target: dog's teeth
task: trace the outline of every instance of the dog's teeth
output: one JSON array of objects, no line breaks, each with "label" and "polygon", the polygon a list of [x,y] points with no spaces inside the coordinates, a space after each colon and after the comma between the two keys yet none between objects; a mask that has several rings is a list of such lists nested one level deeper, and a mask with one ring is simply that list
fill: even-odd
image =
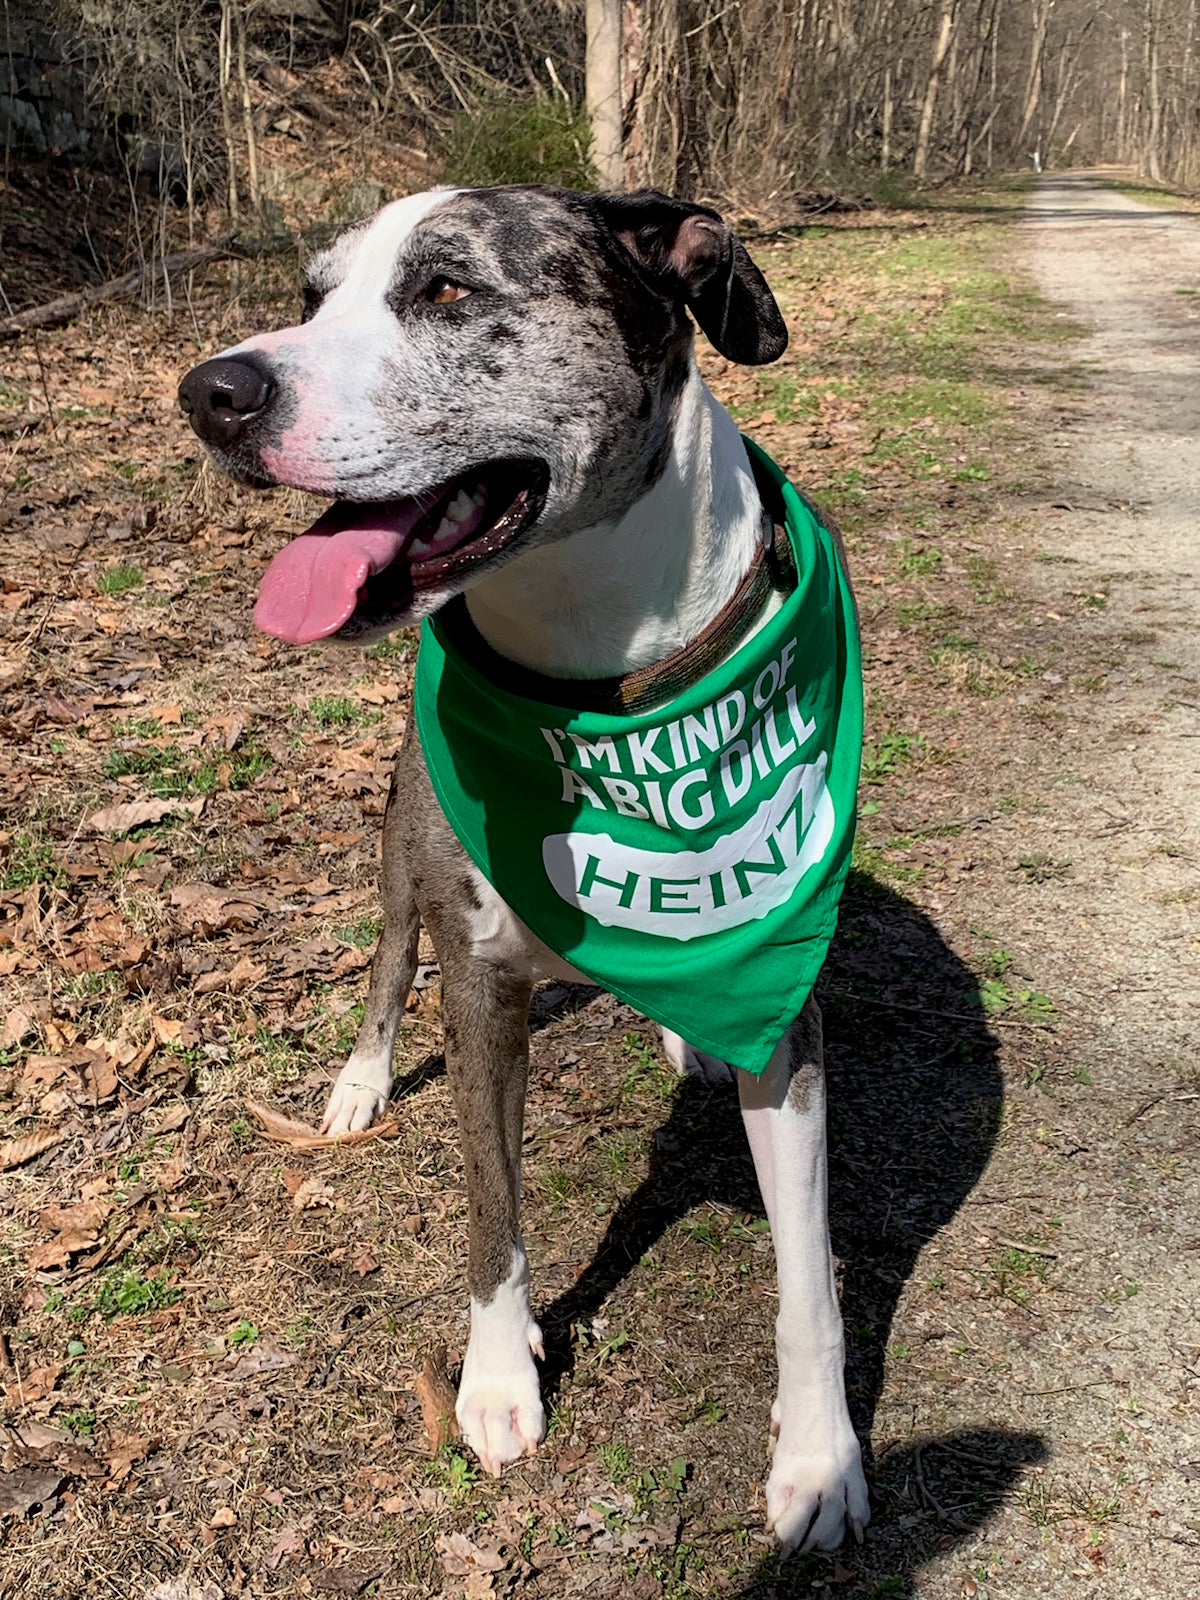
[{"label": "dog's teeth", "polygon": [[447,508],[444,517],[456,525],[469,515],[472,508],[472,501],[464,489],[460,489]]},{"label": "dog's teeth", "polygon": [[[431,543],[422,539],[418,539],[413,541],[409,548],[409,554],[419,556],[431,553],[433,547]],[[440,527],[438,533],[442,531]]]},{"label": "dog's teeth", "polygon": [[482,489],[478,489],[470,497],[471,503],[478,509],[483,509],[486,503],[486,495]]}]

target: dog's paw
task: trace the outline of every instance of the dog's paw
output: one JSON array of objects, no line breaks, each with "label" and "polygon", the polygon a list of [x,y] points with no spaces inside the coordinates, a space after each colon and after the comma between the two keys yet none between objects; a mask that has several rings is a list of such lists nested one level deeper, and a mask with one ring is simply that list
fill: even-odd
[{"label": "dog's paw", "polygon": [[664,1027],[661,1031],[664,1052],[668,1061],[679,1075],[696,1077],[713,1086],[728,1084],[735,1080],[735,1071],[727,1062],[697,1049],[686,1042],[676,1033]]},{"label": "dog's paw", "polygon": [[505,1353],[493,1348],[486,1355],[473,1357],[469,1344],[455,1412],[464,1439],[489,1475],[498,1476],[505,1466],[534,1453],[545,1434],[545,1418],[541,1399],[539,1378],[532,1354],[542,1354],[541,1333],[533,1321],[528,1324],[528,1344],[512,1353],[512,1359],[504,1360]]},{"label": "dog's paw", "polygon": [[336,1136],[365,1129],[378,1120],[386,1104],[391,1085],[390,1065],[380,1070],[350,1058],[336,1080],[324,1113],[321,1128],[322,1134]]},{"label": "dog's paw", "polygon": [[[773,1531],[784,1555],[797,1551],[838,1549],[849,1532],[860,1542],[870,1518],[869,1498],[857,1438],[850,1432],[823,1449],[803,1448],[803,1440],[777,1440],[766,1490],[768,1531]],[[778,1428],[773,1411],[773,1433]]]}]

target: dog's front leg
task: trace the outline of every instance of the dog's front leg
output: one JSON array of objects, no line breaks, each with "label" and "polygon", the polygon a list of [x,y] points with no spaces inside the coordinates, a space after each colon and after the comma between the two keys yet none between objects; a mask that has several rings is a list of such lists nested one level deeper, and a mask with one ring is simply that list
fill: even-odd
[{"label": "dog's front leg", "polygon": [[519,1226],[521,1145],[528,1064],[528,1013],[531,980],[496,962],[468,953],[443,964],[443,1008],[447,1068],[456,1102],[465,1168],[469,1215],[470,1334],[455,1411],[464,1437],[493,1476],[509,1463],[534,1452],[544,1433],[544,1417],[534,1353],[543,1355],[541,1333],[529,1310],[529,1268]]},{"label": "dog's front leg", "polygon": [[868,1494],[861,1463],[861,1451],[849,1417],[844,1389],[844,1344],[828,1232],[825,1092],[820,1011],[811,998],[760,1077],[739,1070],[738,1081],[744,1120],[771,1229],[777,1263],[780,1308],[775,1329],[780,1382],[771,1420],[776,1443],[766,1491],[768,1520],[784,1550],[837,1548],[849,1528],[859,1538],[869,1518]]}]

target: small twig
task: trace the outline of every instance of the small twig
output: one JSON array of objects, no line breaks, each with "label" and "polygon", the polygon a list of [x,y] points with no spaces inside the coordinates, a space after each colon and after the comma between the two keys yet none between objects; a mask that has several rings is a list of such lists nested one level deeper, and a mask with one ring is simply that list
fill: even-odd
[{"label": "small twig", "polygon": [[925,1477],[922,1454],[923,1446],[918,1446],[914,1452],[914,1463],[915,1473],[922,1500],[927,1507],[950,1526],[964,1533],[973,1531],[972,1526],[945,1509],[935,1497],[929,1488]]},{"label": "small twig", "polygon": [[960,1013],[928,1007],[922,1007],[875,999],[846,991],[842,991],[839,997],[858,1003],[863,1003],[882,1008],[920,1015],[967,1022],[987,1027],[1002,1026],[1035,1031],[1054,1031],[1051,1024],[975,1014]]},{"label": "small twig", "polygon": [[1006,1235],[997,1233],[995,1237],[998,1243],[1027,1253],[1052,1259],[1057,1259],[1057,1252],[1053,1250],[1025,1242]]},{"label": "small twig", "polygon": [[1096,1387],[1109,1386],[1117,1380],[1105,1379],[1091,1381],[1038,1391],[1023,1391],[1025,1398],[1040,1398],[1081,1391]]},{"label": "small twig", "polygon": [[[104,284],[92,286],[0,320],[0,334],[13,334],[49,326],[69,319],[90,305],[115,299],[149,285],[160,273],[165,277],[192,270],[209,262],[241,253],[232,245],[232,235],[226,235],[209,244],[169,255],[148,267],[136,269]],[[40,351],[35,341],[35,354],[42,368]]]},{"label": "small twig", "polygon": [[1129,1126],[1154,1107],[1162,1102],[1175,1103],[1190,1101],[1200,1099],[1200,1093],[1180,1093],[1176,1094],[1164,1092],[1150,1098],[1141,1105],[1126,1119],[1124,1126]]}]

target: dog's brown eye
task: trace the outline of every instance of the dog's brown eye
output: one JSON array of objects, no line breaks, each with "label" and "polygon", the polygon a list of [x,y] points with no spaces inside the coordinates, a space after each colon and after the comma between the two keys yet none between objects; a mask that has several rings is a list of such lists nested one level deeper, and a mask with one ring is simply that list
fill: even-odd
[{"label": "dog's brown eye", "polygon": [[471,290],[442,276],[433,278],[424,293],[424,297],[428,303],[440,305],[449,304],[468,296]]}]

